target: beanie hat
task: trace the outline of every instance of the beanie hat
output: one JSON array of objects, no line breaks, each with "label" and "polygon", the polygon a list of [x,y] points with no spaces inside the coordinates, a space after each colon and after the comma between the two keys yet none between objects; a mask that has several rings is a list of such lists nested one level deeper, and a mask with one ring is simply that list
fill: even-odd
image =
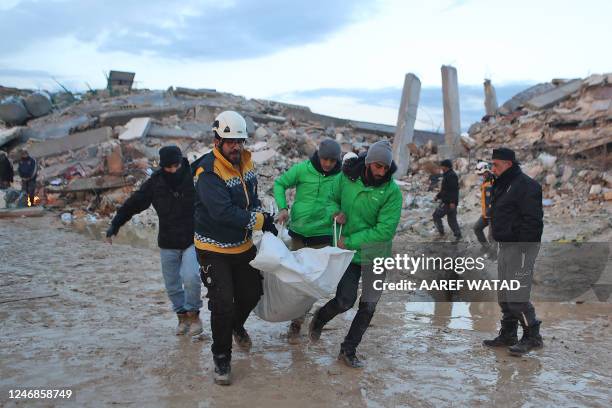
[{"label": "beanie hat", "polygon": [[440,166],[449,168],[450,169],[454,168],[453,167],[452,161],[449,159],[444,159],[446,160],[442,160],[439,164]]},{"label": "beanie hat", "polygon": [[172,145],[163,147],[159,150],[160,161],[159,162],[160,167],[168,167],[180,163],[182,159],[182,151],[176,146]]},{"label": "beanie hat", "polygon": [[325,138],[319,145],[318,152],[318,156],[322,159],[328,159],[335,160],[339,161],[341,157],[341,149],[339,144],[334,140],[329,138]]},{"label": "beanie hat", "polygon": [[376,163],[374,162],[382,163],[388,166],[390,166],[393,160],[392,155],[392,148],[389,142],[385,140],[382,140],[375,143],[368,149],[365,161],[366,164]]},{"label": "beanie hat", "polygon": [[493,149],[492,155],[492,159],[505,160],[509,161],[516,162],[516,158],[515,153],[514,151],[508,148],[503,147],[501,148]]}]

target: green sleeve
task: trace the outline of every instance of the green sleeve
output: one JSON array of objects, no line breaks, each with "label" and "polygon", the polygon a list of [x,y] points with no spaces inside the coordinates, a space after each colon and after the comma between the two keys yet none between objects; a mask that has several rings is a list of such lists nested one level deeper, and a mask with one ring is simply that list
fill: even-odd
[{"label": "green sleeve", "polygon": [[334,180],[331,187],[330,192],[330,196],[328,200],[328,205],[326,209],[326,216],[329,220],[337,213],[341,211],[341,198],[344,174],[339,174]]},{"label": "green sleeve", "polygon": [[295,187],[298,182],[300,170],[302,166],[302,162],[294,165],[287,171],[275,180],[273,189],[274,195],[275,200],[279,210],[288,208],[286,200],[286,189]]},{"label": "green sleeve", "polygon": [[374,227],[360,231],[345,238],[345,245],[348,249],[359,250],[363,244],[381,242],[388,242],[392,240],[394,236],[401,216],[402,200],[402,195],[399,188],[395,188],[389,195],[387,200],[379,212],[376,224]]}]

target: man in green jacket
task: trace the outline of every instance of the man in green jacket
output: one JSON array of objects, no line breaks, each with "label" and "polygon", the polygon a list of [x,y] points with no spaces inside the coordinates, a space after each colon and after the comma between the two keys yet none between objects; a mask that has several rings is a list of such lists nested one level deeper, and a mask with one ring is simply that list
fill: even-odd
[{"label": "man in green jacket", "polygon": [[[311,341],[317,341],[325,324],[337,315],[351,309],[356,300],[360,277],[363,281],[362,292],[357,313],[341,347],[338,359],[353,368],[363,368],[363,363],[356,357],[356,349],[369,325],[382,292],[373,288],[373,257],[391,257],[391,244],[401,215],[402,201],[401,191],[391,176],[396,170],[396,166],[392,159],[391,145],[386,141],[379,141],[372,145],[365,156],[360,157],[336,179],[332,188],[332,205],[330,210],[338,223],[345,225],[338,246],[356,251],[351,263],[338,284],[336,296],[315,313],[310,324],[309,333]],[[380,274],[376,279],[384,279]]]},{"label": "man in green jacket", "polygon": [[[323,216],[331,204],[330,200],[331,188],[333,182],[339,175],[341,167],[341,148],[335,140],[327,138],[321,142],[318,149],[310,159],[296,164],[274,181],[274,195],[279,210],[278,223],[285,224],[289,218],[289,212],[285,194],[287,189],[296,187],[296,195],[291,211],[291,216],[288,228],[289,234],[292,238],[291,247],[293,251],[306,247],[321,248],[332,244],[332,218]],[[301,326],[304,321],[305,315],[291,322],[288,332],[288,342],[294,344],[299,342]]]}]

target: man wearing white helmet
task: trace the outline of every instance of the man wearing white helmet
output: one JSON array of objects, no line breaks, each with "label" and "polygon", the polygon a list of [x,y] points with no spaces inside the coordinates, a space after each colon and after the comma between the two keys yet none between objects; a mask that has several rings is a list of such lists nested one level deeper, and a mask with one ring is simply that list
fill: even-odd
[{"label": "man wearing white helmet", "polygon": [[244,143],[247,138],[246,122],[240,114],[232,111],[225,111],[218,115],[213,124],[215,148],[198,160],[195,166],[196,186],[195,215],[195,243],[202,281],[208,290],[208,307],[211,312],[212,350],[215,367],[215,383],[228,386],[231,382],[231,365],[232,335],[237,344],[245,350],[251,347],[251,339],[243,326],[262,294],[262,278],[258,270],[248,264],[257,254],[251,238],[254,230],[270,231],[276,234],[272,215],[263,212],[257,192],[257,179],[250,152],[244,149]]},{"label": "man wearing white helmet", "polygon": [[491,211],[491,202],[493,186],[495,177],[488,162],[480,161],[476,167],[476,172],[481,178],[481,217],[476,222],[473,227],[474,232],[478,240],[482,244],[483,251],[487,252],[493,256],[494,252],[492,246],[494,242],[491,233],[491,227],[489,227],[488,234],[488,241],[483,231],[486,227],[490,225]]}]

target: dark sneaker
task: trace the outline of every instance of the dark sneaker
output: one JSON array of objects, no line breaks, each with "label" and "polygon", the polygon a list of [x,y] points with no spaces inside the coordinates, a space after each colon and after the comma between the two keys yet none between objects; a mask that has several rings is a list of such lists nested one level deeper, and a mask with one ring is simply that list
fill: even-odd
[{"label": "dark sneaker", "polygon": [[344,351],[340,351],[339,355],[338,356],[338,360],[342,362],[349,367],[359,369],[364,368],[365,364],[356,356],[356,353],[348,353]]},{"label": "dark sneaker", "polygon": [[287,339],[289,344],[299,344],[301,338],[300,334],[301,330],[301,323],[298,321],[293,320],[295,321],[292,321],[289,327],[287,335]]},{"label": "dark sneaker", "polygon": [[539,333],[540,321],[532,326],[524,328],[523,335],[520,341],[516,344],[508,348],[509,354],[513,356],[522,356],[532,350],[541,349],[543,346],[543,341],[541,336]]},{"label": "dark sneaker", "polygon": [[483,345],[490,347],[506,347],[515,345],[518,341],[517,333],[518,327],[518,321],[501,321],[501,328],[497,337],[493,339],[489,340],[484,340]]},{"label": "dark sneaker", "polygon": [[236,344],[241,348],[245,350],[249,350],[251,348],[252,344],[250,337],[246,330],[242,327],[233,331],[233,338]]},{"label": "dark sneaker", "polygon": [[214,380],[215,384],[220,385],[231,385],[231,364],[230,360],[227,356],[223,355],[213,357],[215,367],[214,374]]},{"label": "dark sneaker", "polygon": [[309,325],[309,337],[312,342],[316,342],[319,340],[321,335],[322,329],[324,325],[319,321],[318,316],[320,309],[319,309],[314,313]]}]

